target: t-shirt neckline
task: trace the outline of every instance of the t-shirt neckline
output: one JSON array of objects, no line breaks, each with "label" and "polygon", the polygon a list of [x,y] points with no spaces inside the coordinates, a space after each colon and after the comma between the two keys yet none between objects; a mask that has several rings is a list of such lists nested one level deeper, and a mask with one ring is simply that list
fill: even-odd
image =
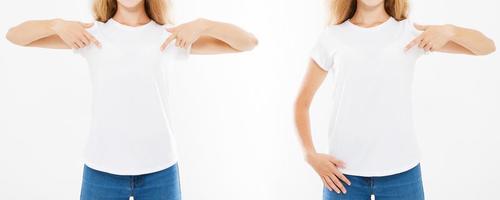
[{"label": "t-shirt neckline", "polygon": [[377,30],[382,29],[382,28],[387,26],[395,21],[396,20],[392,17],[389,17],[387,20],[382,23],[375,26],[369,27],[364,27],[357,25],[353,23],[352,23],[350,19],[346,20],[346,22],[348,26],[356,29],[368,31],[371,30]]},{"label": "t-shirt neckline", "polygon": [[155,23],[154,20],[150,20],[148,23],[141,25],[135,26],[131,26],[123,24],[117,21],[112,18],[111,18],[108,20],[109,24],[121,29],[128,30],[136,31],[137,30],[142,30],[148,27],[149,27]]}]

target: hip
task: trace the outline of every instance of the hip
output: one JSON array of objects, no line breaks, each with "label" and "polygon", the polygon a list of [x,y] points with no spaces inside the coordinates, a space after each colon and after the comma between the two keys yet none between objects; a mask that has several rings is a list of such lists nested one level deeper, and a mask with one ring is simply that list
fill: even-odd
[{"label": "hip", "polygon": [[133,196],[134,198],[141,199],[145,198],[163,200],[180,200],[180,186],[178,165],[176,164],[156,172],[138,175],[121,175],[113,174],[97,170],[85,165],[84,165],[80,200],[92,200],[109,198],[120,199],[127,199]]},{"label": "hip", "polygon": [[332,192],[327,189],[323,189],[323,200],[339,200],[337,199],[361,200],[369,199],[373,196],[378,200],[424,200],[424,192],[420,166],[420,164],[418,164],[410,169],[403,172],[385,176],[365,176],[345,175],[347,179],[351,182],[351,185],[345,185],[347,192],[346,194]]}]

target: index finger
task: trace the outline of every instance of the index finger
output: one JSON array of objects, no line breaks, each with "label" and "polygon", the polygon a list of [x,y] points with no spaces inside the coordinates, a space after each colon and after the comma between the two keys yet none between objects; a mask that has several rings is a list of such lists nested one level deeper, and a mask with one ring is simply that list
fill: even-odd
[{"label": "index finger", "polygon": [[162,52],[166,47],[167,45],[173,41],[176,37],[176,36],[175,34],[171,34],[165,41],[161,46],[160,49]]},{"label": "index finger", "polygon": [[98,47],[100,48],[101,46],[100,42],[91,34],[89,32],[85,31],[85,36],[93,43]]},{"label": "index finger", "polygon": [[351,185],[351,183],[341,172],[337,171],[333,172],[336,177],[337,175],[337,177],[348,185]]},{"label": "index finger", "polygon": [[406,45],[404,50],[406,51],[418,44],[419,44],[423,37],[424,36],[420,35],[414,39],[409,43]]}]

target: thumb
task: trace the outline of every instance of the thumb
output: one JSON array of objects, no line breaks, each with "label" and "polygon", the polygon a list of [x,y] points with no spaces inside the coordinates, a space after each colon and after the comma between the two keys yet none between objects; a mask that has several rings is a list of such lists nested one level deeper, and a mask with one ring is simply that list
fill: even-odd
[{"label": "thumb", "polygon": [[414,26],[417,30],[424,31],[428,28],[428,25],[422,25],[415,23],[414,22]]},{"label": "thumb", "polygon": [[89,28],[93,26],[94,22],[88,23],[82,23],[81,21],[81,25],[85,28]]}]

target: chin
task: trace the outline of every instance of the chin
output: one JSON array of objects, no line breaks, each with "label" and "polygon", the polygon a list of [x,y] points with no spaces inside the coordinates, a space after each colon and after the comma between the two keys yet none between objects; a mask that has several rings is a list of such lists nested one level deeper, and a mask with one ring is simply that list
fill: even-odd
[{"label": "chin", "polygon": [[133,8],[139,5],[143,0],[117,0],[118,3],[124,7],[129,8]]},{"label": "chin", "polygon": [[358,0],[358,3],[361,3],[369,7],[374,7],[378,6],[382,4],[384,4],[384,0]]}]

